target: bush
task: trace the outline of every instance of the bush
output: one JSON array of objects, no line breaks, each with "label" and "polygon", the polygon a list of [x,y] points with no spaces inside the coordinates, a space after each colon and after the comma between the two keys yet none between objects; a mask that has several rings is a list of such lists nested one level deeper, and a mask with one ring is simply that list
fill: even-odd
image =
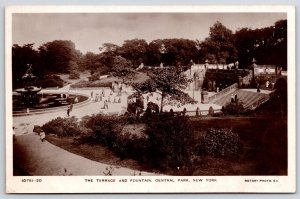
[{"label": "bush", "polygon": [[100,79],[100,73],[98,72],[93,73],[89,78],[88,77],[89,81],[95,81]]},{"label": "bush", "polygon": [[232,115],[236,115],[245,114],[247,111],[244,107],[242,103],[240,102],[231,102],[227,103],[223,108],[222,106],[222,112],[225,114]]},{"label": "bush", "polygon": [[206,134],[200,142],[199,146],[200,154],[204,154],[223,157],[228,157],[235,158],[241,152],[242,148],[241,140],[238,134],[233,132],[232,129],[223,128],[219,129],[211,128],[207,130]]},{"label": "bush", "polygon": [[76,71],[71,71],[69,75],[69,79],[79,79],[80,78],[80,74]]},{"label": "bush", "polygon": [[43,125],[42,128],[46,134],[54,134],[60,137],[67,136],[75,136],[79,135],[90,134],[91,132],[91,130],[86,128],[79,125],[77,121],[77,118],[73,117],[69,118],[63,118],[59,117],[57,118],[52,120]]},{"label": "bush", "polygon": [[124,118],[125,117],[120,117],[113,115],[107,115],[97,114],[99,115],[94,115],[90,117],[88,116],[84,118],[84,126],[92,130],[94,138],[95,138],[101,143],[105,144],[110,147],[113,147],[117,138],[126,122]]},{"label": "bush", "polygon": [[182,116],[173,116],[173,117],[168,114],[161,114],[157,115],[152,115],[149,119],[147,123],[146,133],[149,138],[149,153],[148,164],[163,169],[175,169],[179,167],[188,166],[191,162],[192,150],[194,145],[194,141],[188,121],[188,117]]},{"label": "bush", "polygon": [[115,141],[114,147],[114,151],[119,155],[121,159],[128,158],[132,158],[138,160],[142,162],[147,163],[148,158],[149,144],[148,138],[145,136],[140,137],[140,136],[129,134],[131,133],[124,133],[126,134],[122,134],[118,135]]}]

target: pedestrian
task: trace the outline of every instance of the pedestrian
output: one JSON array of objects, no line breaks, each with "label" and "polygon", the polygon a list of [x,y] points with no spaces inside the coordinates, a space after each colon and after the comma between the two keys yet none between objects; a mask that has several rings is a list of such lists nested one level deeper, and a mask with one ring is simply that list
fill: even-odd
[{"label": "pedestrian", "polygon": [[270,83],[268,79],[266,82],[266,87],[269,88]]},{"label": "pedestrian", "polygon": [[170,110],[170,115],[173,116],[174,116],[174,112],[172,108]]},{"label": "pedestrian", "polygon": [[235,96],[231,95],[231,103],[235,102],[234,101],[234,97]]},{"label": "pedestrian", "polygon": [[45,133],[42,129],[40,133],[40,138],[43,143],[45,139]]},{"label": "pedestrian", "polygon": [[198,118],[200,110],[198,106],[196,109],[196,115]]},{"label": "pedestrian", "polygon": [[67,109],[67,115],[69,118],[70,112],[70,106],[68,106]]},{"label": "pedestrian", "polygon": [[236,103],[238,99],[237,94],[235,94],[234,100]]},{"label": "pedestrian", "polygon": [[73,104],[71,102],[70,107],[70,112],[71,112],[73,108]]},{"label": "pedestrian", "polygon": [[93,91],[91,91],[91,98],[93,98]]},{"label": "pedestrian", "polygon": [[260,92],[260,86],[258,82],[257,85],[257,92]]},{"label": "pedestrian", "polygon": [[182,114],[184,116],[185,116],[187,111],[186,108],[184,108]]},{"label": "pedestrian", "polygon": [[107,100],[105,100],[104,103],[104,109],[106,109],[108,105],[107,102]]}]

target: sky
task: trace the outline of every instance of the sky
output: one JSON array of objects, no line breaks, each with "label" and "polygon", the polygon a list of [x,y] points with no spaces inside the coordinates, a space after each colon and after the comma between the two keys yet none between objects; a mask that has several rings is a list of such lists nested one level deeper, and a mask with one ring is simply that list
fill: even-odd
[{"label": "sky", "polygon": [[25,44],[34,43],[36,48],[48,42],[55,40],[70,40],[74,42],[77,49],[84,53],[88,52],[100,53],[99,47],[104,43],[113,43],[121,46],[125,40],[136,39],[145,39],[148,43],[156,39],[179,38],[189,39],[203,41],[209,34],[209,28],[217,21],[219,21],[228,28],[234,32],[241,28],[247,27],[253,29],[271,26],[277,21],[283,19],[287,19],[286,13],[55,13],[14,13],[12,21],[12,40],[13,44],[23,45]]}]

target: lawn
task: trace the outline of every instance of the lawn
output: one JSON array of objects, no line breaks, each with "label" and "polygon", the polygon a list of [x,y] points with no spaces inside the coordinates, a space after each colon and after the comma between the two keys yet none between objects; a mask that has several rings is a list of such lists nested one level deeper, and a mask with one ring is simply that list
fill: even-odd
[{"label": "lawn", "polygon": [[[78,81],[71,86],[71,87],[75,88],[92,87],[111,87],[111,86],[113,82],[123,82],[123,80],[121,78],[112,76],[108,76],[108,77],[98,80],[93,81],[83,80]],[[137,72],[135,75],[134,79],[129,80],[125,79],[125,83],[138,83],[143,82],[149,78],[146,73],[141,72]]]}]

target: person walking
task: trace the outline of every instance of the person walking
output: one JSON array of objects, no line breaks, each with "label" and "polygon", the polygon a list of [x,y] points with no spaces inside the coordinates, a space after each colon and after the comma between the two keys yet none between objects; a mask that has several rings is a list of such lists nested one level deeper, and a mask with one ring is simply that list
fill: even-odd
[{"label": "person walking", "polygon": [[172,108],[170,110],[170,115],[173,116],[174,116],[174,112]]},{"label": "person walking", "polygon": [[231,98],[231,103],[235,102],[234,101],[234,97],[232,93]]},{"label": "person walking", "polygon": [[196,115],[198,118],[200,110],[198,106],[196,109]]},{"label": "person walking", "polygon": [[71,103],[70,106],[70,113],[72,111],[73,107],[73,103]]},{"label": "person walking", "polygon": [[184,108],[182,114],[184,117],[186,114],[187,110],[188,109]]},{"label": "person walking", "polygon": [[45,133],[42,129],[40,133],[40,138],[43,143],[45,139]]},{"label": "person walking", "polygon": [[68,106],[67,109],[67,115],[69,118],[70,114],[70,106]]}]

